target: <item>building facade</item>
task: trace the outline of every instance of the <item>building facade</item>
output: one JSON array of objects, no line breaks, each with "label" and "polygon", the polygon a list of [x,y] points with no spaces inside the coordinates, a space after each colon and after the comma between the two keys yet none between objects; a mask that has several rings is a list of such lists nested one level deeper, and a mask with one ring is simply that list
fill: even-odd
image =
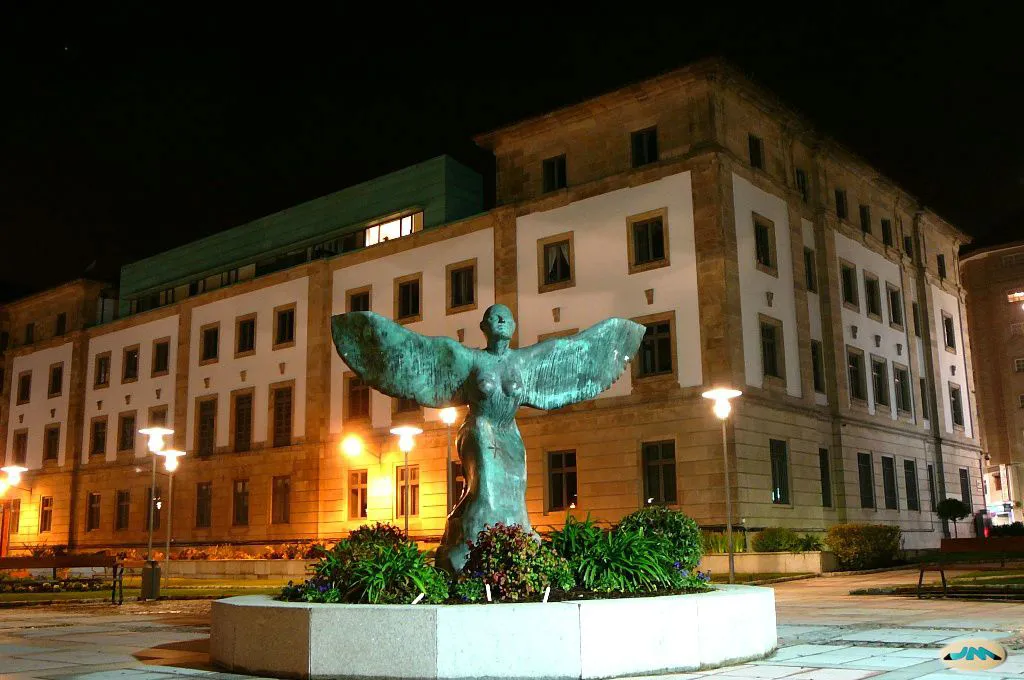
[{"label": "building facade", "polygon": [[[481,346],[480,317],[489,304],[505,303],[518,318],[517,347],[580,330],[610,316],[632,318],[649,329],[629,373],[598,399],[546,413],[524,408],[520,416],[529,473],[527,505],[538,530],[560,525],[569,512],[611,522],[650,502],[678,506],[707,527],[725,524],[721,430],[701,392],[726,383],[744,390],[727,425],[735,523],[752,529],[777,525],[814,532],[839,522],[867,521],[900,525],[907,548],[935,546],[942,534],[933,503],[949,495],[982,506],[979,439],[958,249],[967,237],[723,63],[709,60],[476,138],[496,159],[496,207],[484,211],[481,177],[445,156],[124,267],[120,284],[120,318],[82,331],[82,348],[68,360],[69,407],[29,426],[36,441],[55,423],[71,433],[53,465],[34,465],[43,455],[31,449],[14,547],[53,542],[83,548],[144,544],[149,506],[149,459],[135,429],[161,421],[175,429],[174,446],[188,452],[174,478],[173,519],[175,544],[258,543],[341,536],[368,520],[403,522],[423,541],[437,540],[445,524],[448,430],[435,411],[386,397],[362,385],[335,354],[328,329],[331,314],[367,308],[419,331]],[[424,429],[406,463],[389,428],[415,422]],[[54,362],[36,347],[5,354],[5,362]],[[3,396],[11,420],[24,412],[8,375]],[[9,425],[3,433],[8,461],[18,457]]]},{"label": "building facade", "polygon": [[1024,241],[1007,245],[977,250],[963,259],[963,278],[968,297],[968,315],[977,360],[974,365],[979,403],[978,412],[982,435],[981,443],[985,453],[985,478],[988,509],[995,524],[1024,520],[1021,503],[1024,498]]}]

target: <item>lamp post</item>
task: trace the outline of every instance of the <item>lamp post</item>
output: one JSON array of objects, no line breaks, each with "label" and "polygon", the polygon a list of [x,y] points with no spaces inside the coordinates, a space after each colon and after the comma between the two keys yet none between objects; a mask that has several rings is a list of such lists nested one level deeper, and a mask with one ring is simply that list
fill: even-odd
[{"label": "lamp post", "polygon": [[148,543],[146,561],[144,569],[140,599],[154,599],[158,595],[160,578],[158,566],[152,556],[155,507],[156,457],[164,448],[164,438],[173,434],[174,430],[163,427],[155,426],[139,430],[139,433],[147,436],[147,447],[152,457],[151,478],[148,519]]},{"label": "lamp post", "polygon": [[728,455],[726,422],[731,412],[730,400],[739,396],[743,393],[739,390],[728,388],[717,388],[702,393],[703,398],[714,400],[713,411],[715,415],[721,422],[724,480],[725,507],[729,572],[729,583],[733,584],[735,580],[734,551],[732,532],[732,514]]},{"label": "lamp post", "polygon": [[440,410],[440,416],[442,421],[446,425],[447,435],[446,474],[446,497],[447,501],[446,510],[446,515],[450,514],[452,510],[453,504],[452,494],[453,490],[452,467],[452,452],[451,427],[454,423],[458,414],[454,407],[448,407]]},{"label": "lamp post", "polygon": [[408,539],[409,533],[410,496],[410,472],[408,464],[408,456],[414,445],[414,437],[422,433],[422,429],[414,426],[399,426],[390,429],[391,434],[399,436],[399,447],[402,451],[404,456],[404,475],[405,479],[404,490],[404,524],[405,534]]},{"label": "lamp post", "polygon": [[186,455],[184,451],[174,450],[163,450],[158,455],[165,457],[164,465],[168,475],[167,525],[166,536],[165,567],[170,577],[170,547],[172,531],[172,521],[173,517],[172,513],[173,491],[173,474],[179,464],[179,457]]}]

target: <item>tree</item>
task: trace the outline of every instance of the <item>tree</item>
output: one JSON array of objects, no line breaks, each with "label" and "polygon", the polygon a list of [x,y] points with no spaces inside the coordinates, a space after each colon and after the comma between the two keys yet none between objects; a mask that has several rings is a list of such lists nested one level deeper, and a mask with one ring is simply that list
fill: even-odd
[{"label": "tree", "polygon": [[936,509],[936,513],[943,521],[952,521],[954,528],[954,536],[956,536],[956,522],[967,517],[971,512],[969,507],[962,501],[956,498],[947,498],[938,503]]}]

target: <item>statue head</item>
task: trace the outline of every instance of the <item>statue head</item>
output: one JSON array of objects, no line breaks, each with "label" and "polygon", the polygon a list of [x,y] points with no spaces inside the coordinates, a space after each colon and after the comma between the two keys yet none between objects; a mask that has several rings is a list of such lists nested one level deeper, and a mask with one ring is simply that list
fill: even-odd
[{"label": "statue head", "polygon": [[496,304],[489,307],[484,313],[480,328],[490,344],[493,340],[510,340],[515,333],[516,325],[510,309],[502,304]]}]

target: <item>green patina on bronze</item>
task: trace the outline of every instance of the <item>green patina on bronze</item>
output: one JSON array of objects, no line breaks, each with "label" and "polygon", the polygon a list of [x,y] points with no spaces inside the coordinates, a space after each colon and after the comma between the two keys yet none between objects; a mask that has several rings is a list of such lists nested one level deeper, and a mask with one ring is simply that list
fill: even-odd
[{"label": "green patina on bronze", "polygon": [[610,318],[572,336],[550,339],[522,349],[510,349],[509,343],[515,331],[515,322],[508,307],[496,304],[487,309],[480,326],[488,342],[485,350],[469,348],[447,337],[425,337],[373,312],[353,312],[332,317],[332,335],[339,355],[362,380],[388,396],[416,400],[422,407],[469,406],[469,412],[457,435],[457,448],[466,481],[466,491],[449,515],[436,564],[450,570],[460,570],[467,558],[466,543],[488,524],[518,524],[532,532],[525,502],[526,480],[525,447],[514,417],[520,405],[550,410],[596,397],[617,379],[639,348],[646,327],[626,319]]}]

